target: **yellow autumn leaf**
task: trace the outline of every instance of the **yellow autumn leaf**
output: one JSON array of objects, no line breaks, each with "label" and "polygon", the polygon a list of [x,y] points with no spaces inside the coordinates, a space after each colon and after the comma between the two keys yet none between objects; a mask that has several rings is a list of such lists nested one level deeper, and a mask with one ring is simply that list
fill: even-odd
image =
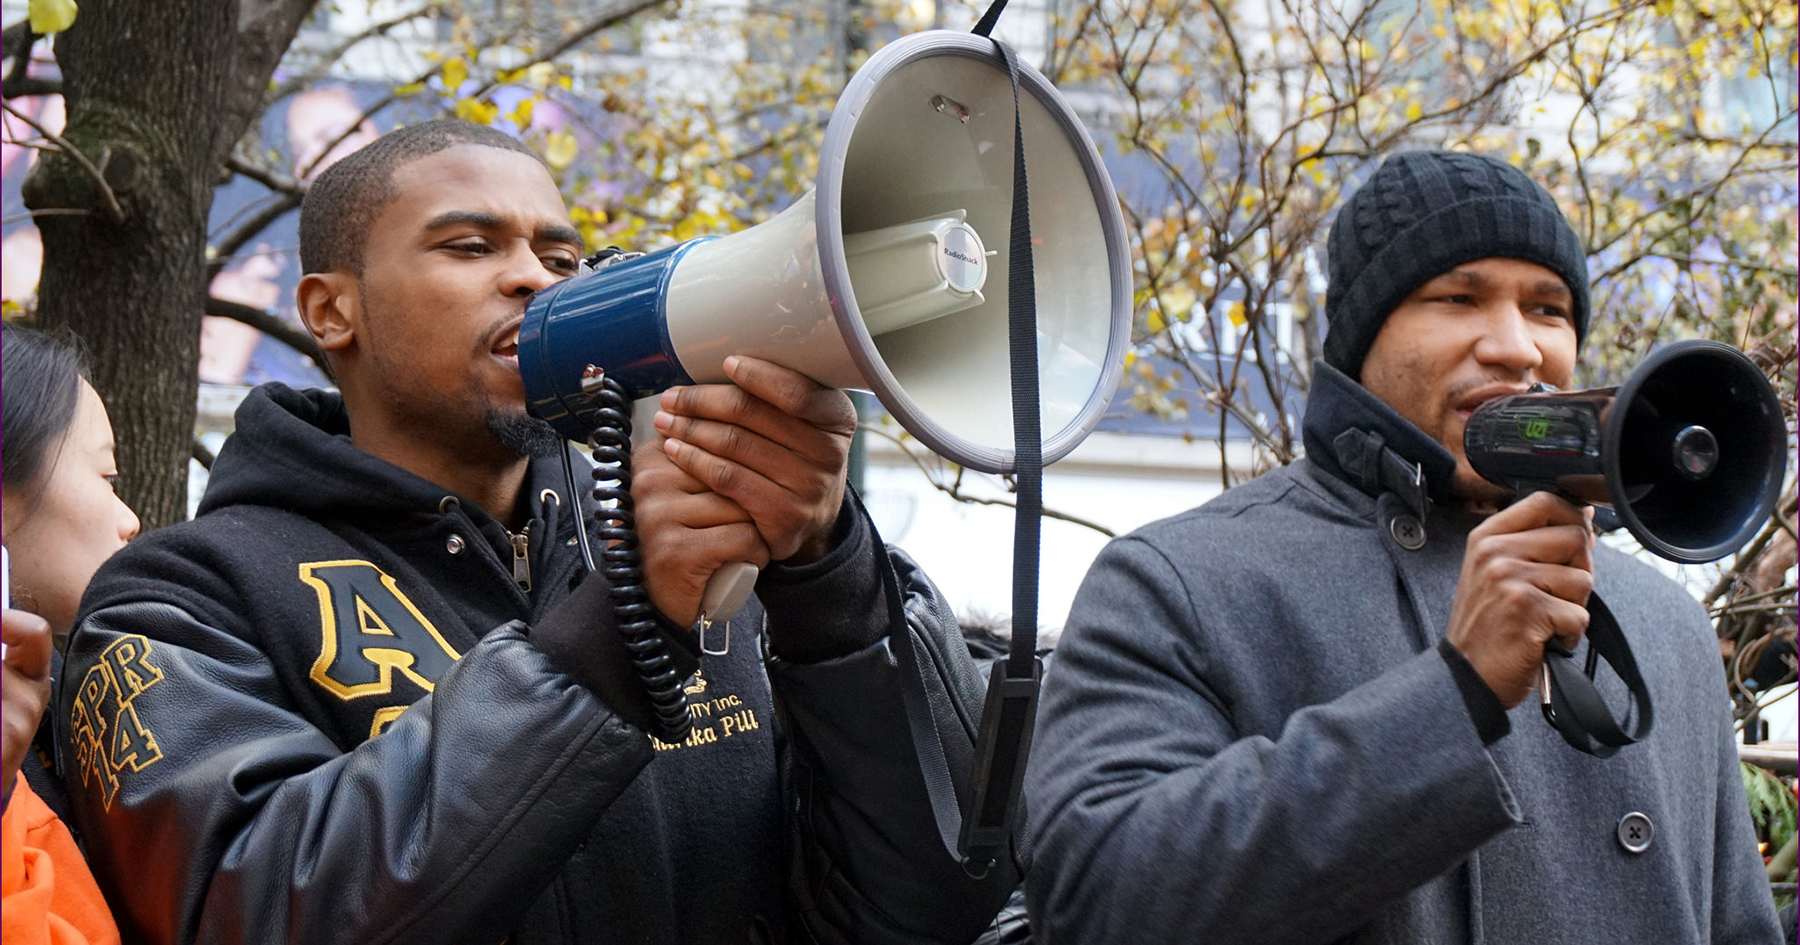
[{"label": "yellow autumn leaf", "polygon": [[1422,114],[1422,106],[1419,102],[1415,101],[1408,105],[1406,112],[1406,119],[1409,121],[1418,121]]},{"label": "yellow autumn leaf", "polygon": [[554,169],[561,170],[569,166],[576,157],[578,148],[575,136],[566,130],[549,134],[546,139],[545,159]]},{"label": "yellow autumn leaf", "polygon": [[31,0],[31,31],[48,36],[54,32],[62,32],[76,22],[76,0]]},{"label": "yellow autumn leaf", "polygon": [[531,124],[535,103],[535,98],[526,98],[521,100],[509,117],[515,126],[523,133]]},{"label": "yellow autumn leaf", "polygon": [[1239,328],[1243,328],[1247,321],[1244,304],[1241,302],[1234,302],[1229,305],[1227,312],[1228,317],[1232,324]]},{"label": "yellow autumn leaf", "polygon": [[1147,313],[1147,326],[1152,333],[1159,333],[1167,329],[1167,324],[1163,316],[1158,308],[1152,306]]},{"label": "yellow autumn leaf", "polygon": [[31,31],[43,35],[57,33],[68,29],[76,19],[78,5],[72,0],[29,0],[28,12]]},{"label": "yellow autumn leaf", "polygon": [[456,102],[455,113],[458,117],[471,122],[485,125],[490,124],[499,112],[498,106],[476,99],[462,99]]},{"label": "yellow autumn leaf", "polygon": [[1161,307],[1172,321],[1186,321],[1189,313],[1197,301],[1195,294],[1185,286],[1177,284],[1164,289],[1160,298]]},{"label": "yellow autumn leaf", "polygon": [[1654,5],[1655,12],[1660,16],[1665,17],[1670,16],[1674,10],[1674,4],[1673,0],[1658,0]]},{"label": "yellow autumn leaf", "polygon": [[461,58],[446,61],[441,71],[444,87],[447,92],[454,93],[468,77],[467,63]]}]

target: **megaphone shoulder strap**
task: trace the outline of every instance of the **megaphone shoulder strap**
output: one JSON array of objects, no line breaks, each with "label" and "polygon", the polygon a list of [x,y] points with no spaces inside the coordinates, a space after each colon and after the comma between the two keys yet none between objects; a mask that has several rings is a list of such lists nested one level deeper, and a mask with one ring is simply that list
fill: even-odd
[{"label": "megaphone shoulder strap", "polygon": [[[1015,107],[1014,174],[1008,264],[1009,361],[1014,432],[1015,512],[1012,633],[1008,658],[993,665],[975,747],[975,763],[966,806],[958,801],[931,708],[931,700],[899,588],[885,557],[878,562],[890,606],[890,642],[901,677],[901,689],[910,731],[939,832],[947,852],[973,877],[982,878],[1011,844],[1035,718],[1042,665],[1036,654],[1037,604],[1041,547],[1042,451],[1036,306],[1026,162],[1024,156],[1017,53],[1004,43],[992,39],[1011,81]],[[996,0],[974,32],[986,36],[1006,2]]]}]

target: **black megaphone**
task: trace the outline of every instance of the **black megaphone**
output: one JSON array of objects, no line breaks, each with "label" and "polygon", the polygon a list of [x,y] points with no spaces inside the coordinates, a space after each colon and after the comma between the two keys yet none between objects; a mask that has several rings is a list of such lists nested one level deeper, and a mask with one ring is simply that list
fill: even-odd
[{"label": "black megaphone", "polygon": [[[1657,350],[1621,387],[1564,392],[1543,388],[1490,401],[1472,413],[1464,432],[1465,454],[1479,475],[1520,495],[1549,490],[1581,503],[1608,507],[1645,549],[1674,562],[1701,563],[1716,560],[1740,548],[1767,520],[1778,500],[1787,467],[1787,432],[1780,402],[1762,371],[1739,350],[1713,341],[1686,341]],[[1548,644],[1540,694],[1545,717],[1572,747],[1603,758],[1648,734],[1654,722],[1649,695],[1626,641],[1602,599],[1590,597],[1589,651],[1583,671],[1576,671],[1572,653],[1555,639]],[[1638,711],[1635,729],[1628,733],[1608,709],[1592,682],[1599,658],[1605,658],[1629,689]]]},{"label": "black megaphone", "polygon": [[1498,398],[1483,405],[1469,418],[1464,435],[1465,452],[1476,473],[1519,494],[1550,489],[1582,503],[1609,507],[1646,550],[1678,563],[1703,563],[1719,559],[1741,547],[1769,517],[1780,494],[1786,468],[1786,426],[1778,397],[1760,369],[1739,350],[1717,342],[1685,341],[1658,350],[1619,387],[1566,392],[1544,391]]}]

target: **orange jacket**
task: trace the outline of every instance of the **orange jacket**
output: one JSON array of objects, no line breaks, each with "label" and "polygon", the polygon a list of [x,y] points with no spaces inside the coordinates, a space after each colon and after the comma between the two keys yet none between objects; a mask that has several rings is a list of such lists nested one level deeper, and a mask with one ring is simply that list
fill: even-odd
[{"label": "orange jacket", "polygon": [[30,788],[25,778],[19,776],[0,823],[0,940],[7,945],[118,945],[121,938],[108,908],[69,830]]}]

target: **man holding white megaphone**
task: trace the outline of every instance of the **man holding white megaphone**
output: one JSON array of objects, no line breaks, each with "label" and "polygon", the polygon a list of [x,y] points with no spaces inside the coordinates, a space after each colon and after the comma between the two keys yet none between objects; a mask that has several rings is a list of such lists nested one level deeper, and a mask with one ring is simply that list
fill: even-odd
[{"label": "man holding white megaphone", "polygon": [[[884,547],[843,479],[854,414],[839,386],[874,387],[910,430],[976,468],[1009,469],[1066,454],[1096,420],[1117,380],[1130,292],[1121,223],[1096,153],[1049,83],[984,40],[931,33],[894,43],[858,72],[829,129],[818,195],[763,228],[614,265],[576,280],[582,247],[542,162],[508,136],[461,122],[431,122],[392,133],[334,165],[314,183],[302,212],[301,316],[333,365],[343,394],[265,386],[246,399],[195,522],[144,536],[98,575],[68,655],[72,684],[60,707],[77,817],[123,930],[146,941],[875,942],[966,941],[981,931],[1017,880],[1006,799],[1018,784],[1015,748],[978,759],[979,682],[948,605],[905,554]],[[680,374],[628,385],[639,344],[625,327],[560,334],[595,317],[554,308],[579,296],[649,300],[659,341],[691,328],[706,344],[673,348]],[[1015,451],[1005,376],[1022,361],[1044,377],[1042,407],[1020,415],[1047,434]],[[1007,712],[988,711],[1002,745],[1027,741],[1034,668],[995,687]],[[656,439],[626,468],[625,400],[673,385],[661,398]],[[575,477],[560,433],[597,440],[606,512]],[[762,568],[749,602],[701,600],[709,576],[733,562]],[[1025,187],[1019,133],[1032,140],[1037,231],[1008,219]],[[1034,242],[1047,275],[1038,324],[1018,318]],[[916,154],[908,179],[876,158],[900,134],[942,151]],[[534,396],[529,416],[524,394],[547,378],[559,387],[553,406]],[[686,625],[702,614],[731,621],[695,639]],[[956,851],[959,800],[977,812]]]}]

